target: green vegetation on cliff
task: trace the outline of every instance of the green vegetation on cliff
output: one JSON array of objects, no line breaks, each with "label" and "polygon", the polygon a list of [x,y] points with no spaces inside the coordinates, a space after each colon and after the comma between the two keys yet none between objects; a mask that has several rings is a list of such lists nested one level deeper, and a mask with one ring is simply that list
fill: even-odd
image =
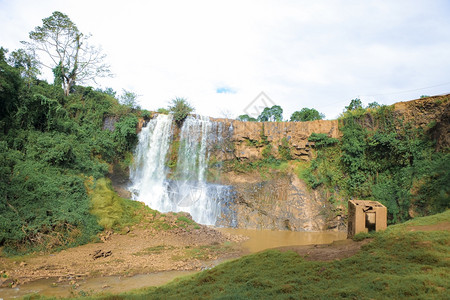
[{"label": "green vegetation on cliff", "polygon": [[[111,95],[88,87],[72,86],[70,96],[65,96],[62,88],[36,79],[21,77],[20,68],[7,64],[6,51],[2,48],[0,52],[0,108],[0,219],[0,246],[5,246],[9,252],[59,248],[88,242],[102,228],[94,215],[90,213],[90,199],[85,186],[86,182],[104,177],[114,162],[123,160],[133,148],[137,140],[136,129],[138,118],[130,107],[122,105]],[[109,120],[110,129],[115,131],[102,130],[105,120]]]},{"label": "green vegetation on cliff", "polygon": [[371,108],[363,109],[359,102],[353,100],[340,119],[340,129],[343,135],[339,142],[326,136],[312,134],[308,140],[315,142],[316,156],[310,163],[309,167],[300,171],[300,176],[307,181],[311,188],[315,189],[320,187],[332,203],[338,199],[345,201],[351,198],[378,200],[388,207],[389,221],[393,223],[404,221],[415,215],[425,215],[441,212],[449,207],[450,199],[450,171],[450,154],[447,149],[437,152],[432,136],[433,128],[437,124],[432,122],[424,127],[415,126],[413,120],[403,120],[396,115],[392,107],[382,106]]}]

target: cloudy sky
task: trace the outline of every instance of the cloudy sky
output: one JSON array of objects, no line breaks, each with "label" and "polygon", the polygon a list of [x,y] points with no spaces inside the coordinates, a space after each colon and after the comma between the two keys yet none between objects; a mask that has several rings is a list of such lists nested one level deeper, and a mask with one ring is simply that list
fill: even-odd
[{"label": "cloudy sky", "polygon": [[266,103],[280,105],[284,110],[283,118],[288,119],[293,112],[304,107],[315,108],[326,115],[327,119],[336,118],[352,98],[360,98],[364,104],[375,101],[386,104],[418,98],[422,95],[450,94],[450,1],[444,0],[316,1],[248,1],[242,0],[210,1],[120,1],[82,0],[72,1],[0,0],[0,45],[11,51],[21,47],[20,40],[28,40],[28,34],[55,10],[66,13],[83,33],[92,33],[91,42],[102,47],[116,77],[98,81],[101,88],[111,87],[120,93],[124,89],[138,93],[141,107],[154,110],[165,106],[175,97],[186,97],[200,114],[216,117],[234,117],[246,113],[254,113],[264,102],[252,101],[263,91],[267,96]]}]

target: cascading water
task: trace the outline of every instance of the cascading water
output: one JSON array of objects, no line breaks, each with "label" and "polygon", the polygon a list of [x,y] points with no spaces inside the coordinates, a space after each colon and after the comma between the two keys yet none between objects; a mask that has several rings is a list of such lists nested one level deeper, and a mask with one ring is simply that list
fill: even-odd
[{"label": "cascading water", "polygon": [[156,119],[151,120],[147,128],[140,133],[139,141],[135,155],[135,162],[130,175],[133,184],[130,189],[133,194],[133,199],[144,202],[152,208],[164,212],[175,212],[184,211],[189,213],[196,222],[208,225],[214,225],[221,213],[229,214],[227,209],[228,203],[233,197],[232,187],[216,184],[206,183],[206,175],[210,151],[222,139],[223,123],[211,122],[208,117],[195,116],[187,116],[180,131],[177,166],[171,180],[167,179],[168,170],[165,166],[166,158],[172,137],[172,116],[159,115]]},{"label": "cascading water", "polygon": [[146,127],[143,127],[139,137],[139,141],[135,151],[134,164],[130,171],[130,178],[133,184],[130,188],[134,199],[143,202],[150,207],[158,210],[162,209],[167,201],[167,180],[166,182],[167,169],[165,165],[167,153],[169,149],[172,136],[172,115],[167,115],[159,114],[156,119],[150,120]]}]

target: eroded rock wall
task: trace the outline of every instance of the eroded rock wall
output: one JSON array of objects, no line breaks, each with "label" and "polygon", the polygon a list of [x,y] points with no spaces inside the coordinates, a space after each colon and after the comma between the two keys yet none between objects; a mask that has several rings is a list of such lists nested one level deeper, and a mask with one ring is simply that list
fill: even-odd
[{"label": "eroded rock wall", "polygon": [[428,131],[434,140],[436,140],[436,150],[439,151],[450,147],[450,95],[441,95],[403,102],[394,103],[394,110],[396,114],[407,122],[411,122],[417,126],[423,128]]},{"label": "eroded rock wall", "polygon": [[231,173],[224,176],[228,184],[233,186],[236,192],[234,202],[228,207],[234,214],[222,215],[219,219],[218,226],[228,226],[232,224],[238,228],[282,230],[303,231],[318,231],[328,229],[329,227],[323,210],[325,204],[318,193],[314,191],[309,191],[304,183],[294,174],[290,172],[288,173],[271,174],[272,179],[261,180],[257,174],[239,174]]},{"label": "eroded rock wall", "polygon": [[232,158],[236,158],[240,160],[246,160],[255,161],[263,158],[263,150],[269,143],[271,146],[271,154],[277,158],[281,158],[278,150],[283,144],[283,138],[289,146],[290,152],[293,159],[298,159],[309,160],[313,144],[308,142],[309,136],[313,133],[322,133],[326,134],[330,137],[337,138],[341,136],[338,127],[338,120],[323,120],[304,122],[245,122],[236,120],[222,119],[210,119],[214,122],[221,122],[225,124],[225,127],[232,127],[232,134],[230,138],[231,145],[229,147],[228,159]]}]

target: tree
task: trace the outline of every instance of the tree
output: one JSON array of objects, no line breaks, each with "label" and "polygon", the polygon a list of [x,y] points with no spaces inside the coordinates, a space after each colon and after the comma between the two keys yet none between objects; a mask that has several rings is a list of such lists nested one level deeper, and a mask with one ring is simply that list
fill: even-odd
[{"label": "tree", "polygon": [[367,108],[371,108],[372,109],[380,107],[380,104],[376,102],[372,102],[368,104]]},{"label": "tree", "polygon": [[173,115],[174,119],[177,123],[179,126],[189,114],[194,111],[194,108],[189,104],[185,98],[179,98],[177,97],[171,101],[171,105],[169,105],[168,109]]},{"label": "tree", "polygon": [[[17,108],[22,81],[19,70],[9,65],[6,60],[6,56],[7,50],[0,46],[0,128],[4,126],[5,123],[2,124],[2,119],[6,117],[11,117],[13,110],[14,112]],[[7,122],[7,124],[11,122]]]},{"label": "tree", "polygon": [[114,98],[116,97],[116,91],[114,91],[114,89],[110,87],[108,87],[104,89],[98,88],[97,87],[96,91],[106,94]]},{"label": "tree", "polygon": [[254,118],[249,116],[246,114],[245,114],[243,115],[238,116],[238,118],[237,119],[241,121],[246,121],[255,122],[258,120]]},{"label": "tree", "polygon": [[36,77],[40,74],[39,63],[36,58],[34,53],[28,53],[23,49],[19,49],[12,52],[9,58],[9,62],[16,68],[18,69],[21,75],[28,87],[30,87],[32,83],[36,81]]},{"label": "tree", "polygon": [[68,16],[55,10],[50,17],[43,19],[43,25],[37,27],[29,33],[30,42],[22,42],[27,46],[29,50],[44,53],[50,58],[49,63],[39,62],[44,66],[52,70],[56,76],[60,76],[66,97],[71,92],[71,88],[78,82],[95,81],[96,78],[101,77],[111,76],[109,66],[103,62],[106,55],[101,53],[101,49],[95,47],[88,44],[89,35],[85,35],[79,31],[76,25],[72,22]]},{"label": "tree", "polygon": [[123,92],[119,99],[120,103],[132,109],[138,109],[139,107],[138,103],[137,102],[137,98],[139,97],[136,93],[123,89]]},{"label": "tree", "polygon": [[265,107],[262,113],[258,116],[257,120],[261,122],[271,121],[276,122],[281,122],[282,120],[282,114],[283,110],[280,106],[276,105],[275,105],[270,108],[269,107]]},{"label": "tree", "polygon": [[294,122],[305,121],[322,120],[325,116],[324,114],[318,112],[316,109],[312,108],[303,108],[299,111],[295,111],[292,115],[291,114],[290,121]]},{"label": "tree", "polygon": [[347,111],[349,111],[361,109],[363,108],[361,100],[358,98],[354,98],[356,99],[352,99],[349,105],[345,107]]}]

